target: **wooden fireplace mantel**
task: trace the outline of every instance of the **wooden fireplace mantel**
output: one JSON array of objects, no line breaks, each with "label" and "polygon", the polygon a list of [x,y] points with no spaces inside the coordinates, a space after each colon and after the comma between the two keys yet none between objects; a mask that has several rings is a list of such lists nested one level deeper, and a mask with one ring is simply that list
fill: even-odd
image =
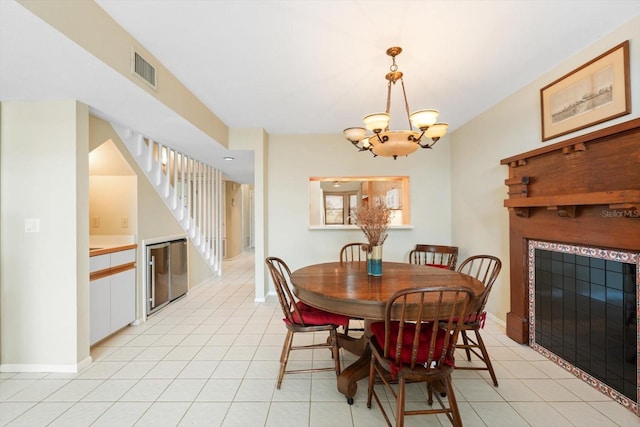
[{"label": "wooden fireplace mantel", "polygon": [[640,251],[640,118],[638,118],[587,134],[501,160],[501,164],[508,166],[509,176],[505,181],[508,197],[503,204],[509,210],[510,246],[510,311],[507,315],[507,335],[519,343],[526,343],[529,335],[528,314],[528,302],[527,241],[531,239],[599,247]]}]

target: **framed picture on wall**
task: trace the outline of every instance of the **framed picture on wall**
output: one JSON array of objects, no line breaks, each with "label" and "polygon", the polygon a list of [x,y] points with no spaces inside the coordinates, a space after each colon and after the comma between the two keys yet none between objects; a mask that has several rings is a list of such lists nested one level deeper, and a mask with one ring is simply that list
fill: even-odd
[{"label": "framed picture on wall", "polygon": [[627,114],[631,113],[631,102],[629,64],[629,41],[627,40],[576,69],[561,77],[540,90],[541,110],[542,140],[544,141],[582,129]]}]

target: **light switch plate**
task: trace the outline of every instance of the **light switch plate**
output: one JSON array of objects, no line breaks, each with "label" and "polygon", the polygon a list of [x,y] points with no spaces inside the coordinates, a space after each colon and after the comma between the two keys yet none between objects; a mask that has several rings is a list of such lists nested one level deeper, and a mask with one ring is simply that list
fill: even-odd
[{"label": "light switch plate", "polygon": [[26,218],[25,221],[25,232],[29,233],[32,232],[40,232],[40,219],[38,218]]}]

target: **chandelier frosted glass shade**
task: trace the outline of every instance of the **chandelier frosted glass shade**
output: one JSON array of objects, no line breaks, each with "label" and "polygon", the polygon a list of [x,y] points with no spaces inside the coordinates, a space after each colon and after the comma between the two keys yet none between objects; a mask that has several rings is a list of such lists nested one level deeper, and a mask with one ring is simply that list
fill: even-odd
[{"label": "chandelier frosted glass shade", "polygon": [[[364,127],[351,127],[344,130],[343,135],[360,151],[371,151],[374,156],[392,157],[405,156],[414,152],[419,148],[430,148],[447,133],[448,123],[438,122],[439,111],[434,109],[422,109],[410,114],[403,78],[403,73],[399,71],[394,58],[402,52],[401,47],[393,47],[388,49],[386,53],[393,58],[389,73],[385,77],[387,81],[387,107],[385,112],[366,115],[363,119]],[[399,80],[401,84],[409,126],[407,130],[389,130],[391,99],[391,90]],[[431,142],[422,142],[429,138]],[[373,133],[368,135],[367,131]]]},{"label": "chandelier frosted glass shade", "polygon": [[420,110],[415,112],[410,115],[410,121],[412,125],[419,129],[427,129],[431,126],[435,124],[437,120],[439,115],[439,110],[428,109],[426,110]]},{"label": "chandelier frosted glass shade", "polygon": [[366,116],[362,119],[367,129],[375,133],[381,132],[382,130],[387,129],[390,121],[390,115],[387,113],[375,113]]},{"label": "chandelier frosted glass shade", "polygon": [[366,129],[361,127],[352,127],[344,130],[343,133],[346,139],[352,142],[359,142],[365,138],[366,136]]},{"label": "chandelier frosted glass shade", "polygon": [[412,139],[416,139],[420,136],[420,132],[412,131],[387,131],[381,133],[380,136],[384,142],[380,141],[377,137],[371,137],[369,140],[371,147],[371,151],[378,156],[389,157],[406,156],[416,151],[420,146]]},{"label": "chandelier frosted glass shade", "polygon": [[446,134],[448,127],[448,123],[436,123],[428,127],[428,128],[425,132],[426,137],[431,139],[435,142],[436,141]]}]

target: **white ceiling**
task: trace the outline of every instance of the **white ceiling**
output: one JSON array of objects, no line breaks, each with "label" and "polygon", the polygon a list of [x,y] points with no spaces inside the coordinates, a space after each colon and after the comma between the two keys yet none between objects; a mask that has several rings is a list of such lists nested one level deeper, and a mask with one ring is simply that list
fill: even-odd
[{"label": "white ceiling", "polygon": [[[97,0],[98,4],[148,50],[230,128],[263,128],[270,134],[340,133],[346,127],[360,125],[363,115],[385,109],[386,79],[391,60],[384,53],[389,46],[401,46],[404,51],[396,60],[403,71],[410,109],[437,108],[453,130],[640,13],[640,0],[526,0],[446,1],[306,0],[226,0]],[[237,161],[221,163],[220,158],[229,153],[199,130],[11,0],[0,0],[0,100],[74,98],[90,105],[95,114],[131,128],[222,169],[228,177],[242,183],[253,181],[252,153],[233,151]],[[404,115],[396,120],[392,110],[392,127],[406,126]],[[395,97],[393,106],[402,107]]]}]

